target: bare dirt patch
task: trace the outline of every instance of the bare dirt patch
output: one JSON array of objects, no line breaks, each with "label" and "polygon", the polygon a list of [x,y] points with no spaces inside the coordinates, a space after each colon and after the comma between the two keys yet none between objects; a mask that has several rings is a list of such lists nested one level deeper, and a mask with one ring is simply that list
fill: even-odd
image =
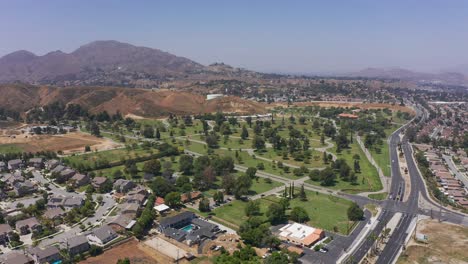
[{"label": "bare dirt patch", "polygon": [[26,152],[49,151],[62,151],[66,154],[81,152],[83,152],[85,146],[90,146],[92,150],[106,150],[115,148],[121,146],[121,145],[107,138],[100,138],[87,134],[79,132],[73,132],[68,134],[58,135],[29,135],[27,134],[5,135],[0,136],[0,144],[12,144]]},{"label": "bare dirt patch", "polygon": [[411,240],[405,252],[402,253],[397,263],[401,264],[426,263],[447,263],[451,264],[468,263],[468,252],[467,248],[468,242],[468,228],[456,225],[445,223],[440,223],[435,220],[423,220],[418,223],[417,232],[427,235],[428,239],[428,243],[426,244]]},{"label": "bare dirt patch", "polygon": [[143,264],[166,263],[171,263],[169,259],[164,256],[157,253],[156,251],[145,248],[142,244],[135,240],[131,240],[125,243],[106,251],[102,254],[96,257],[91,257],[79,263],[82,264],[115,264],[120,259],[129,258],[131,264]]}]

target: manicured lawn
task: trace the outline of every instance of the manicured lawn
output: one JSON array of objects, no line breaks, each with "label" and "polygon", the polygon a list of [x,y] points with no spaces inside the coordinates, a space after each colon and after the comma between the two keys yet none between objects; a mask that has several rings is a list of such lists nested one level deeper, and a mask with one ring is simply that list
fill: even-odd
[{"label": "manicured lawn", "polygon": [[385,192],[383,193],[373,194],[369,194],[368,197],[372,199],[379,200],[385,200],[387,198],[388,194],[389,193]]},{"label": "manicured lawn", "polygon": [[[240,200],[235,200],[230,203],[217,208],[214,210],[215,216],[233,224],[239,226],[249,218],[245,214],[245,208],[248,203]],[[268,207],[272,202],[268,200],[260,199],[260,210],[266,222],[265,212],[268,210]]]},{"label": "manicured lawn", "polygon": [[[124,176],[124,177],[128,179],[132,179],[131,175],[127,174],[124,169],[126,167],[123,165],[119,165],[121,166],[116,166],[99,170],[95,170],[96,175],[101,175],[105,177],[112,177],[116,171],[120,170]],[[142,170],[145,162],[137,162],[136,165],[139,171],[138,173],[138,177],[141,178],[143,177],[144,173]],[[171,168],[175,171],[177,172],[179,170],[179,166],[178,159],[179,161],[179,156],[177,156],[174,161],[175,162],[171,162],[172,166]],[[161,158],[163,159],[159,159],[162,164],[166,161],[170,161],[170,159],[168,158]]]},{"label": "manicured lawn", "polygon": [[271,190],[277,187],[284,185],[284,184],[281,183],[276,181],[273,181],[270,183],[265,182],[266,179],[264,178],[260,178],[259,177],[258,182],[254,180],[251,188],[252,194],[260,194]]},{"label": "manicured lawn", "polygon": [[131,158],[148,156],[152,153],[157,153],[158,150],[155,149],[147,150],[140,148],[135,149],[118,149],[106,151],[92,153],[67,157],[63,160],[70,166],[76,168],[79,166],[89,167],[91,168],[97,165],[105,163],[112,163],[117,162],[123,159],[127,159]]},{"label": "manicured lawn", "polygon": [[382,170],[385,176],[389,177],[391,176],[390,161],[389,149],[387,139],[391,134],[394,131],[400,126],[397,125],[393,125],[393,127],[385,130],[387,137],[384,141],[383,145],[381,146],[381,150],[379,154],[375,149],[371,149],[370,152],[376,162]]},{"label": "manicured lawn", "polygon": [[288,159],[283,159],[283,157],[281,153],[277,153],[274,149],[270,148],[267,148],[266,151],[255,154],[265,158],[281,162],[284,164],[289,164],[295,166],[304,166],[308,168],[318,168],[325,167],[322,160],[322,152],[314,151],[312,151],[312,154],[308,164],[307,164],[302,161],[296,161],[293,157],[289,156]]},{"label": "manicured lawn", "polygon": [[[342,158],[346,160],[347,164],[353,168],[354,160],[353,158],[354,154],[358,154],[360,157],[360,164],[361,172],[356,174],[358,177],[356,185],[354,185],[350,182],[343,181],[338,177],[335,185],[331,186],[327,186],[328,188],[340,190],[350,193],[355,193],[371,191],[378,191],[382,189],[382,184],[379,177],[376,169],[368,160],[356,141],[354,138],[353,143],[350,144],[350,148],[343,150],[340,154],[336,154],[335,149],[336,148],[331,149],[337,156],[338,158]],[[320,182],[308,180],[307,182],[311,184],[320,185]]]},{"label": "manicured lawn", "polygon": [[[290,208],[298,206],[303,208],[307,211],[310,218],[309,225],[331,231],[337,229],[339,233],[346,234],[348,229],[347,210],[351,203],[351,202],[343,199],[328,195],[307,191],[306,192],[308,200],[306,201],[302,201],[297,198],[290,201]],[[215,216],[238,226],[248,218],[245,214],[245,210],[246,202],[236,200],[231,203],[218,208],[214,210]],[[266,221],[265,213],[271,203],[278,202],[280,198],[273,196],[269,196],[260,199],[260,210]],[[353,223],[349,223],[350,228]]]},{"label": "manicured lawn", "polygon": [[207,146],[204,144],[188,141],[190,142],[186,143],[184,141],[184,148],[191,151],[201,154],[206,155],[207,153]]},{"label": "manicured lawn", "polygon": [[0,153],[19,153],[23,152],[23,149],[18,146],[19,145],[13,144],[1,144],[0,147]]},{"label": "manicured lawn", "polygon": [[283,171],[283,170],[273,166],[271,162],[252,157],[245,151],[238,151],[238,155],[240,156],[241,160],[240,162],[235,156],[235,150],[228,150],[218,149],[214,152],[219,155],[230,156],[233,158],[236,163],[246,167],[257,167],[258,163],[263,163],[265,168],[263,171],[280,176],[285,178],[294,179],[298,178],[291,173],[292,169],[287,173]]},{"label": "manicured lawn", "polygon": [[[298,199],[298,198],[291,200],[290,205],[291,208],[298,206],[303,208],[307,211],[310,218],[309,225],[331,231],[336,227],[338,228],[338,232],[342,234],[347,234],[348,223],[347,214],[347,210],[352,203],[350,201],[329,195],[327,195],[310,191],[306,191],[308,200],[304,202]],[[351,222],[348,226],[352,226]]]}]

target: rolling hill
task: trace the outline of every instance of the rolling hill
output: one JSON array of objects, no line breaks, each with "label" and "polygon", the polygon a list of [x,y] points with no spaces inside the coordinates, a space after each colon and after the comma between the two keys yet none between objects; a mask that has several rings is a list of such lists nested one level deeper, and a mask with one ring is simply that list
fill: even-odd
[{"label": "rolling hill", "polygon": [[23,113],[33,108],[43,106],[55,102],[78,104],[86,108],[92,113],[100,112],[105,110],[110,113],[114,113],[118,111],[125,115],[130,114],[145,117],[156,117],[168,115],[169,113],[178,114],[189,114],[210,113],[218,111],[229,113],[239,113],[244,114],[263,113],[266,111],[264,105],[251,101],[232,96],[219,98],[211,100],[206,100],[204,96],[185,92],[180,92],[165,90],[154,91],[146,89],[113,87],[98,87],[94,86],[84,87],[70,87],[60,88],[48,86],[41,86],[22,84],[10,84],[6,85],[0,85],[0,108],[17,111]]},{"label": "rolling hill", "polygon": [[39,57],[29,51],[17,51],[0,58],[0,83],[7,83],[17,81],[42,84],[55,84],[60,85],[81,84],[120,85],[124,86],[137,79],[146,79],[155,81],[182,76],[205,70],[205,66],[185,58],[176,56],[160,50],[143,47],[138,47],[128,44],[115,41],[96,41],[83,46],[71,53],[65,53],[58,50]]}]

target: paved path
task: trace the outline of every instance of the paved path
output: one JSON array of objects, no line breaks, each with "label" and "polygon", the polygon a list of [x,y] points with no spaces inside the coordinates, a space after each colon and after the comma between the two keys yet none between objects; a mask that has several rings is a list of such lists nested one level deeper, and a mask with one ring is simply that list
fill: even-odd
[{"label": "paved path", "polygon": [[389,190],[390,178],[385,176],[383,173],[382,169],[380,167],[374,159],[370,152],[364,145],[359,135],[356,135],[356,138],[357,142],[361,149],[364,153],[366,157],[369,161],[376,169],[383,187],[382,190],[374,192],[368,192],[360,193],[360,195],[364,196],[368,196],[369,194],[388,193]]}]

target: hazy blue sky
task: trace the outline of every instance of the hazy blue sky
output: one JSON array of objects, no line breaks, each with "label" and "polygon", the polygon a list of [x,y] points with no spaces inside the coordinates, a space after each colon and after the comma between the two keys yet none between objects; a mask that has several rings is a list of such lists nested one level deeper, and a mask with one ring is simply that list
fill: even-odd
[{"label": "hazy blue sky", "polygon": [[96,40],[114,40],[161,49],[206,64],[221,61],[235,66],[264,71],[299,72],[340,72],[357,70],[367,67],[400,67],[424,71],[434,71],[468,63],[468,1],[454,0],[403,0],[335,1],[331,0],[317,1],[276,1],[272,0],[258,1],[205,1],[201,0],[137,1],[92,1],[0,0],[0,56],[22,48],[40,55],[53,50],[72,51],[81,45]]}]

